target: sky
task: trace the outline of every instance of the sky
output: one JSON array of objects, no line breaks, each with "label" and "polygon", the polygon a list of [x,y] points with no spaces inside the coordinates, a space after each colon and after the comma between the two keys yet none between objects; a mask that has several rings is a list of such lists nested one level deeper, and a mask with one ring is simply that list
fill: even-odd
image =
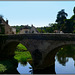
[{"label": "sky", "polygon": [[10,26],[19,25],[27,25],[31,26],[32,24],[36,27],[41,27],[48,26],[50,22],[51,23],[55,23],[56,17],[57,17],[57,13],[62,9],[65,9],[65,11],[68,15],[67,19],[68,18],[69,19],[73,14],[73,9],[75,6],[75,1],[0,1],[0,15],[1,15],[5,16],[3,17],[6,21],[7,18],[9,20],[9,24]]}]

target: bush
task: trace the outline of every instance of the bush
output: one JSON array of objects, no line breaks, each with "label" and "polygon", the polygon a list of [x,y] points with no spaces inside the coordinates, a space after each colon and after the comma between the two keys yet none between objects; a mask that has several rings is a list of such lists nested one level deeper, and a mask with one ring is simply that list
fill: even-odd
[{"label": "bush", "polygon": [[24,51],[28,49],[23,45],[21,43],[17,45],[16,50],[17,51]]}]

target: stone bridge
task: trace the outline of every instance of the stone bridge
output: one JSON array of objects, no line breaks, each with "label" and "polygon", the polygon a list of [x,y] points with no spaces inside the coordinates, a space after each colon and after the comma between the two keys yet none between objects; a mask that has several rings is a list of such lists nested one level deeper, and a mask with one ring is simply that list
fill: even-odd
[{"label": "stone bridge", "polygon": [[0,35],[0,57],[4,57],[4,59],[7,55],[7,57],[11,57],[14,56],[14,52],[16,47],[19,43],[24,44],[22,45],[26,46],[27,50],[31,53],[33,61],[33,66],[34,70],[38,69],[42,69],[47,67],[53,63],[55,61],[54,58],[58,50],[55,49],[65,45],[71,44],[75,44],[75,34],[70,34],[72,33],[68,34],[67,33],[65,34],[58,34],[54,33],[52,34],[22,34],[8,35]]}]

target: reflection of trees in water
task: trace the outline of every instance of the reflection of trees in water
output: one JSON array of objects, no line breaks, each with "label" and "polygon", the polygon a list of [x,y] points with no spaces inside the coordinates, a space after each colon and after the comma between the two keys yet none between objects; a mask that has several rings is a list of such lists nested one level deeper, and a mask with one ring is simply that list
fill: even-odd
[{"label": "reflection of trees in water", "polygon": [[[56,58],[60,64],[62,64],[64,67],[66,64],[67,61],[68,63],[68,57],[74,58],[73,59],[75,62],[75,45],[67,45],[69,46],[65,46],[58,51],[60,52],[57,52],[56,57]],[[74,65],[75,65],[75,64],[74,63]]]}]

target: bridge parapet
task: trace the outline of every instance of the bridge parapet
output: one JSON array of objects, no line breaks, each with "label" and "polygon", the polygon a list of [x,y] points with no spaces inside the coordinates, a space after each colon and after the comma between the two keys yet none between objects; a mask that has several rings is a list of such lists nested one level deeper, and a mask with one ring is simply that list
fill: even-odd
[{"label": "bridge parapet", "polygon": [[53,33],[49,34],[51,33],[45,34],[41,33],[43,34],[38,33],[40,34],[23,34],[9,35],[0,35],[0,39],[3,38],[1,39],[5,39],[5,38],[9,40],[13,39],[16,40],[16,39],[20,40],[27,39],[40,40],[53,40],[58,41],[65,40],[63,41],[67,40],[66,41],[72,40],[70,41],[75,41],[75,34],[70,33],[69,35],[69,33],[63,34],[58,34],[54,33],[53,35]]}]

